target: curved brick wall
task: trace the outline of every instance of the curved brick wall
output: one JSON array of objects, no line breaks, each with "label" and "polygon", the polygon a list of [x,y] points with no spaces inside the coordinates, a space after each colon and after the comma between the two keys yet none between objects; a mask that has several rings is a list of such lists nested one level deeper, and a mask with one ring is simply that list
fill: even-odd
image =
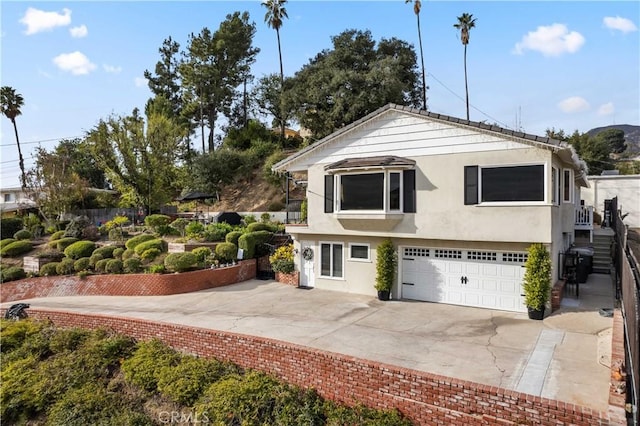
[{"label": "curved brick wall", "polygon": [[216,269],[208,269],[176,274],[132,274],[110,275],[90,275],[84,278],[76,276],[59,276],[31,278],[0,284],[0,303],[40,297],[84,295],[123,295],[127,296],[144,295],[167,295],[191,292],[233,284],[255,278],[256,274],[256,259],[251,259],[240,262],[234,266]]},{"label": "curved brick wall", "polygon": [[143,340],[158,338],[178,350],[201,356],[227,360],[246,368],[253,368],[270,373],[292,384],[316,389],[322,397],[349,404],[358,401],[374,408],[397,408],[417,425],[500,425],[523,424],[554,425],[562,424],[593,425],[622,424],[608,418],[608,414],[584,407],[499,388],[398,367],[301,346],[271,339],[187,326],[136,319],[92,314],[80,314],[54,310],[31,310],[27,311],[32,318],[48,320],[61,327],[106,328]]}]

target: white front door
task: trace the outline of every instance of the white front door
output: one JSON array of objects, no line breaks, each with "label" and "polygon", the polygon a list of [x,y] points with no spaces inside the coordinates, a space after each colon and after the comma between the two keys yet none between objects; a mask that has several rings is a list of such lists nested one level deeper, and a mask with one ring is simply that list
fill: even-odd
[{"label": "white front door", "polygon": [[313,242],[309,241],[301,241],[300,262],[301,267],[300,282],[300,286],[305,287],[314,287],[314,269],[315,259],[317,254]]}]

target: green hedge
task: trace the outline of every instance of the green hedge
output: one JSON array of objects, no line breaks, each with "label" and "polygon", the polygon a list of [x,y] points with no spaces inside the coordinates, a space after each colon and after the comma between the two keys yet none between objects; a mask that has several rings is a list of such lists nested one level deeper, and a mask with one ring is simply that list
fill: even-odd
[{"label": "green hedge", "polygon": [[153,239],[148,241],[143,242],[137,245],[134,250],[137,255],[140,255],[147,250],[154,248],[159,250],[162,252],[166,251],[166,247],[167,245],[165,241],[161,239]]},{"label": "green hedge", "polygon": [[265,243],[271,239],[274,233],[264,230],[259,231],[244,233],[238,240],[238,248],[243,249],[243,259],[250,259],[256,257],[256,247],[261,244]]},{"label": "green hedge", "polygon": [[75,262],[73,259],[67,258],[63,258],[58,264],[56,268],[56,271],[58,275],[67,275],[71,274],[75,272],[74,266]]},{"label": "green hedge", "polygon": [[113,250],[112,255],[114,258],[122,260],[123,254],[125,251],[125,249],[121,247],[117,247],[117,248]]},{"label": "green hedge", "polygon": [[108,262],[114,259],[102,259],[98,261],[97,261],[94,266],[94,270],[97,272],[102,273],[106,272],[106,267]]},{"label": "green hedge", "polygon": [[26,277],[26,273],[23,268],[14,266],[10,267],[1,269],[0,278],[0,282],[7,282],[22,279]]},{"label": "green hedge", "polygon": [[[160,250],[156,248],[151,248],[144,251],[140,254],[140,258],[145,261],[149,262],[152,261],[161,254],[161,250]],[[134,257],[130,258],[126,259],[128,260],[135,259],[138,259]]]},{"label": "green hedge", "polygon": [[194,267],[197,263],[196,257],[193,253],[189,252],[185,252],[183,253],[170,253],[164,260],[164,264],[167,269],[174,272],[183,272],[188,270]]},{"label": "green hedge", "polygon": [[91,268],[91,261],[89,257],[84,257],[80,258],[74,262],[74,269],[76,272],[80,272],[88,270]]},{"label": "green hedge", "polygon": [[63,251],[69,246],[74,243],[80,240],[74,237],[65,237],[53,242],[56,244],[52,247],[56,247],[58,250]]},{"label": "green hedge", "polygon": [[233,232],[229,232],[225,237],[225,241],[228,243],[231,243],[236,245],[237,247],[239,238],[243,233],[240,231],[231,231]]},{"label": "green hedge", "polygon": [[130,258],[123,262],[123,264],[124,272],[129,273],[138,273],[142,271],[142,263],[140,259],[136,258]]},{"label": "green hedge", "polygon": [[144,242],[157,239],[154,235],[150,234],[140,234],[128,240],[125,244],[126,248],[132,250],[136,248],[136,246]]},{"label": "green hedge", "polygon": [[21,241],[16,241],[7,245],[0,250],[0,255],[3,257],[12,257],[21,255],[31,251],[33,247],[30,241],[19,240]]},{"label": "green hedge", "polygon": [[109,246],[104,246],[96,248],[93,252],[92,254],[99,254],[104,258],[114,258],[114,251],[120,246],[114,245],[107,245]]},{"label": "green hedge", "polygon": [[65,232],[63,229],[62,231],[58,231],[54,233],[50,236],[49,241],[55,241],[60,239],[64,237]]},{"label": "green hedge", "polygon": [[6,246],[7,245],[17,241],[15,238],[5,238],[7,239],[2,239],[0,242],[0,250]]},{"label": "green hedge", "polygon": [[91,241],[82,240],[84,241],[78,241],[73,243],[64,249],[64,254],[69,258],[75,260],[79,259],[83,257],[87,257],[91,256],[95,249],[95,243]]},{"label": "green hedge", "polygon": [[17,240],[31,240],[33,237],[33,235],[29,230],[23,229],[16,232],[13,237]]},{"label": "green hedge", "polygon": [[277,229],[277,225],[273,225],[268,223],[260,222],[255,222],[250,224],[246,227],[247,232],[250,232],[264,231],[275,232]]},{"label": "green hedge", "polygon": [[51,262],[41,266],[40,269],[39,274],[42,276],[54,276],[58,275],[57,270],[57,268],[60,262]]},{"label": "green hedge", "polygon": [[220,260],[224,262],[234,261],[237,260],[237,254],[238,248],[235,244],[226,242],[224,243],[217,244],[215,249],[216,257]]},{"label": "green hedge", "polygon": [[121,260],[117,259],[108,259],[108,260],[105,267],[105,272],[112,274],[121,274],[124,270],[123,263]]}]

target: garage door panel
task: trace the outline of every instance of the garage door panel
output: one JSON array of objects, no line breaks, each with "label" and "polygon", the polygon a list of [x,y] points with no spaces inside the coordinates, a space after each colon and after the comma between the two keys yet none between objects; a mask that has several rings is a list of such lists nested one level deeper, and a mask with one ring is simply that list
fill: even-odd
[{"label": "garage door panel", "polygon": [[487,252],[422,248],[411,248],[413,253],[424,253],[409,260],[403,257],[402,269],[402,282],[409,282],[415,285],[403,285],[402,292],[403,298],[462,305],[522,312],[526,311],[521,294],[523,269],[522,262],[527,259],[523,254],[515,253]]}]

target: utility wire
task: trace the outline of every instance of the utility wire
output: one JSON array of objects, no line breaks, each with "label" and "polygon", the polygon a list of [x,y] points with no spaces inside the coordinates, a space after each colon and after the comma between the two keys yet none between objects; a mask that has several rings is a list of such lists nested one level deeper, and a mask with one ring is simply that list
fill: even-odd
[{"label": "utility wire", "polygon": [[[48,139],[40,140],[25,142],[21,142],[20,145],[26,145],[37,144],[45,142],[57,141],[66,140],[70,140],[80,138],[83,136],[73,136],[71,137],[65,137]],[[17,145],[15,143],[15,142],[14,143],[0,144],[0,147],[4,147]]]}]

